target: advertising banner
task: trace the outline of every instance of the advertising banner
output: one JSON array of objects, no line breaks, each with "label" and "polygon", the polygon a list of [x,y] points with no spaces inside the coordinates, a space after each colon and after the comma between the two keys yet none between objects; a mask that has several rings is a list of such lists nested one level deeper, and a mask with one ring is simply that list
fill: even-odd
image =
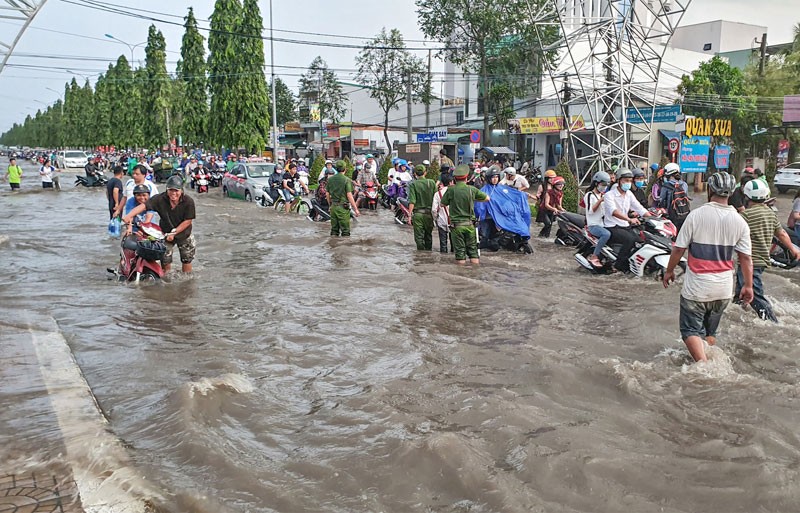
[{"label": "advertising banner", "polygon": [[731,151],[729,146],[725,145],[716,145],[714,152],[714,156],[715,168],[719,170],[726,169],[730,168],[730,155]]},{"label": "advertising banner", "polygon": [[[508,125],[509,133],[514,134],[530,134],[557,133],[566,129],[563,117],[552,116],[548,117],[518,118],[508,120]],[[586,128],[585,122],[582,116],[572,116],[572,120],[570,129],[574,131],[578,130],[582,130]]]},{"label": "advertising banner", "polygon": [[787,166],[788,162],[790,144],[788,140],[781,140],[778,144],[778,150],[776,158],[776,168],[779,170]]},{"label": "advertising banner", "polygon": [[677,118],[681,113],[681,105],[667,105],[665,106],[657,106],[654,108],[642,107],[638,109],[631,107],[626,110],[626,118],[628,122],[632,124],[655,123],[675,123]]},{"label": "advertising banner", "polygon": [[681,145],[679,159],[679,163],[682,173],[706,173],[708,166],[711,137],[705,136],[699,136],[695,137],[683,137]]}]

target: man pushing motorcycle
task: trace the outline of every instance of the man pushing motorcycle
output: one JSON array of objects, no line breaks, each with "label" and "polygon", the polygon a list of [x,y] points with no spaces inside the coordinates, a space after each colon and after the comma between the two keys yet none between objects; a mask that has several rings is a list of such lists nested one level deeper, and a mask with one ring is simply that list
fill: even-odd
[{"label": "man pushing motorcycle", "polygon": [[167,250],[162,260],[164,271],[168,272],[171,266],[174,246],[178,245],[182,266],[182,272],[187,273],[192,272],[192,262],[194,258],[196,246],[195,239],[192,234],[192,223],[196,216],[195,209],[195,204],[192,198],[184,193],[182,177],[176,175],[169,178],[166,185],[167,189],[166,193],[154,195],[144,204],[140,204],[123,217],[123,222],[129,224],[135,216],[149,210],[157,212],[160,218],[160,227],[166,235],[165,240]]}]

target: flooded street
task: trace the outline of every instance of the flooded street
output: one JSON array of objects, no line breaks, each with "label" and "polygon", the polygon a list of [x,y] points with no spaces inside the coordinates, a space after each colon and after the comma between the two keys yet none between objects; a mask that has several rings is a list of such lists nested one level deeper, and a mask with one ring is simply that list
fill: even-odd
[{"label": "flooded street", "polygon": [[[120,241],[106,237],[107,212],[103,189],[72,188],[75,171],[63,175],[61,193],[43,192],[26,163],[22,193],[0,192],[0,278],[1,332],[32,323],[42,330],[56,330],[66,340],[114,435],[126,449],[124,462],[97,449],[95,437],[85,436],[85,459],[64,458],[58,426],[40,412],[42,397],[0,385],[0,473],[66,464],[103,472],[123,463],[130,471],[129,491],[166,512],[596,512],[795,511],[800,500],[799,387],[800,271],[769,271],[764,280],[782,323],[766,324],[734,305],[725,315],[714,362],[691,367],[677,327],[679,285],[665,291],[660,282],[613,276],[593,277],[579,270],[570,250],[536,239],[532,258],[502,252],[485,255],[479,268],[456,268],[450,255],[416,253],[410,229],[395,225],[389,211],[363,213],[350,240],[330,240],[328,225],[225,198],[218,189],[196,198],[197,257],[192,277],[172,276],[169,283],[136,287],[107,280],[106,268],[116,266]],[[2,373],[25,372],[36,367],[5,356]],[[784,221],[791,196],[782,195],[780,219]]]}]

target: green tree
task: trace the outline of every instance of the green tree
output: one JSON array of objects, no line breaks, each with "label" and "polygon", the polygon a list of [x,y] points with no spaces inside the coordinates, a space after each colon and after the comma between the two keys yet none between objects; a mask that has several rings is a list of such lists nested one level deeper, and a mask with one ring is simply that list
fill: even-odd
[{"label": "green tree", "polygon": [[[277,125],[281,126],[288,122],[293,121],[297,119],[297,101],[294,94],[286,84],[278,77],[275,78],[276,104],[276,118]],[[270,89],[272,84],[270,82]]]},{"label": "green tree", "polygon": [[235,123],[232,123],[234,143],[260,153],[267,144],[270,128],[270,105],[266,79],[264,73],[264,51],[262,37],[263,23],[257,0],[243,0],[243,14],[237,18],[236,32],[238,36],[236,54],[238,78],[235,82],[232,111],[235,115]]},{"label": "green tree", "polygon": [[[496,122],[513,114],[509,106],[514,97],[521,97],[535,88],[538,81],[533,78],[540,72],[544,58],[552,58],[551,54],[542,56],[538,50],[551,44],[558,36],[557,27],[540,27],[530,22],[526,14],[537,9],[548,0],[506,0],[499,2],[488,0],[415,0],[419,23],[422,31],[427,37],[447,44],[438,54],[472,73],[479,73],[479,110],[483,115],[483,140],[488,145],[490,141],[490,114],[493,107],[498,113]],[[496,110],[499,102],[504,108]]]},{"label": "green tree", "polygon": [[109,71],[109,96],[112,100],[113,123],[112,128],[112,143],[118,148],[133,147],[138,143],[142,120],[141,105],[140,99],[141,95],[135,75],[125,56],[121,55],[117,60],[116,65],[113,70],[113,74]]},{"label": "green tree", "polygon": [[708,119],[731,119],[733,127],[732,143],[736,151],[734,169],[740,168],[744,157],[744,152],[748,149],[755,120],[756,105],[752,95],[753,89],[745,80],[744,74],[738,69],[731,66],[716,55],[710,61],[702,63],[691,75],[683,75],[681,82],[677,89],[686,114]]},{"label": "green tree", "polygon": [[[299,93],[301,108],[305,107],[305,112],[308,113],[312,104],[318,104],[321,120],[330,120],[335,123],[345,116],[347,98],[335,73],[329,69],[327,64],[319,55],[311,63],[306,73],[302,75],[299,81],[300,89]],[[301,121],[310,121],[309,113],[303,116],[301,110]]]},{"label": "green tree", "polygon": [[438,181],[441,173],[439,162],[435,160],[428,166],[426,174],[426,178]]},{"label": "green tree", "polygon": [[384,115],[384,137],[390,154],[392,150],[392,145],[388,135],[389,119],[390,112],[399,108],[400,102],[406,99],[409,81],[417,98],[430,96],[426,69],[421,59],[414,56],[407,50],[401,33],[396,28],[388,32],[383,27],[378,35],[365,46],[356,57],[357,71],[356,79],[369,89],[370,97],[376,100]]},{"label": "green tree", "polygon": [[311,166],[309,173],[309,186],[314,186],[315,188],[318,184],[318,178],[320,173],[325,166],[325,160],[323,155],[318,155],[314,160]]},{"label": "green tree", "polygon": [[237,121],[233,109],[237,102],[235,97],[237,93],[236,82],[239,73],[237,53],[239,49],[238,39],[236,35],[243,6],[238,0],[217,0],[211,18],[208,46],[209,51],[208,64],[208,80],[210,95],[210,108],[207,132],[209,142],[216,145],[236,149],[236,137],[234,132]]},{"label": "green tree", "polygon": [[378,175],[377,174],[379,183],[384,184],[384,185],[388,183],[388,175],[389,171],[392,167],[391,159],[388,155],[384,160],[379,170]]},{"label": "green tree", "polygon": [[101,74],[98,78],[95,84],[94,135],[94,145],[106,145],[111,143],[112,124],[112,99],[109,95],[110,83],[107,74],[111,72],[112,66],[111,63],[105,75]]},{"label": "green tree", "polygon": [[142,87],[142,100],[143,112],[147,112],[148,122],[142,124],[142,143],[149,148],[159,147],[167,142],[170,135],[167,130],[168,120],[170,78],[166,69],[166,43],[163,35],[154,25],[150,25],[145,52],[145,66],[144,79],[141,83]]},{"label": "green tree", "polygon": [[206,139],[207,122],[209,113],[204,40],[197,27],[197,23],[192,8],[190,7],[184,23],[185,30],[182,41],[180,67],[178,76],[182,82],[183,88],[181,96],[181,112],[180,133],[184,141],[193,144],[198,144]]},{"label": "green tree", "polygon": [[71,81],[65,87],[64,102],[65,104],[64,115],[63,138],[66,146],[76,146],[79,144],[81,115],[80,116],[81,100],[81,91],[74,76]]}]

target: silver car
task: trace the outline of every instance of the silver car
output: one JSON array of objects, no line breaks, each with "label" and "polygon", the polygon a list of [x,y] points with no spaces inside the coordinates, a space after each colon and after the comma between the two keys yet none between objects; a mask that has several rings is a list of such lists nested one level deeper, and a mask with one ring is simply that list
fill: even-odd
[{"label": "silver car", "polygon": [[774,178],[774,184],[779,193],[784,193],[792,189],[800,189],[800,162],[797,162],[790,164],[778,171]]},{"label": "silver car", "polygon": [[264,192],[264,188],[268,186],[268,181],[269,177],[273,172],[276,164],[263,161],[253,161],[244,163],[238,163],[229,171],[223,176],[222,183],[223,194],[228,197],[243,199],[247,201],[259,201]]}]

